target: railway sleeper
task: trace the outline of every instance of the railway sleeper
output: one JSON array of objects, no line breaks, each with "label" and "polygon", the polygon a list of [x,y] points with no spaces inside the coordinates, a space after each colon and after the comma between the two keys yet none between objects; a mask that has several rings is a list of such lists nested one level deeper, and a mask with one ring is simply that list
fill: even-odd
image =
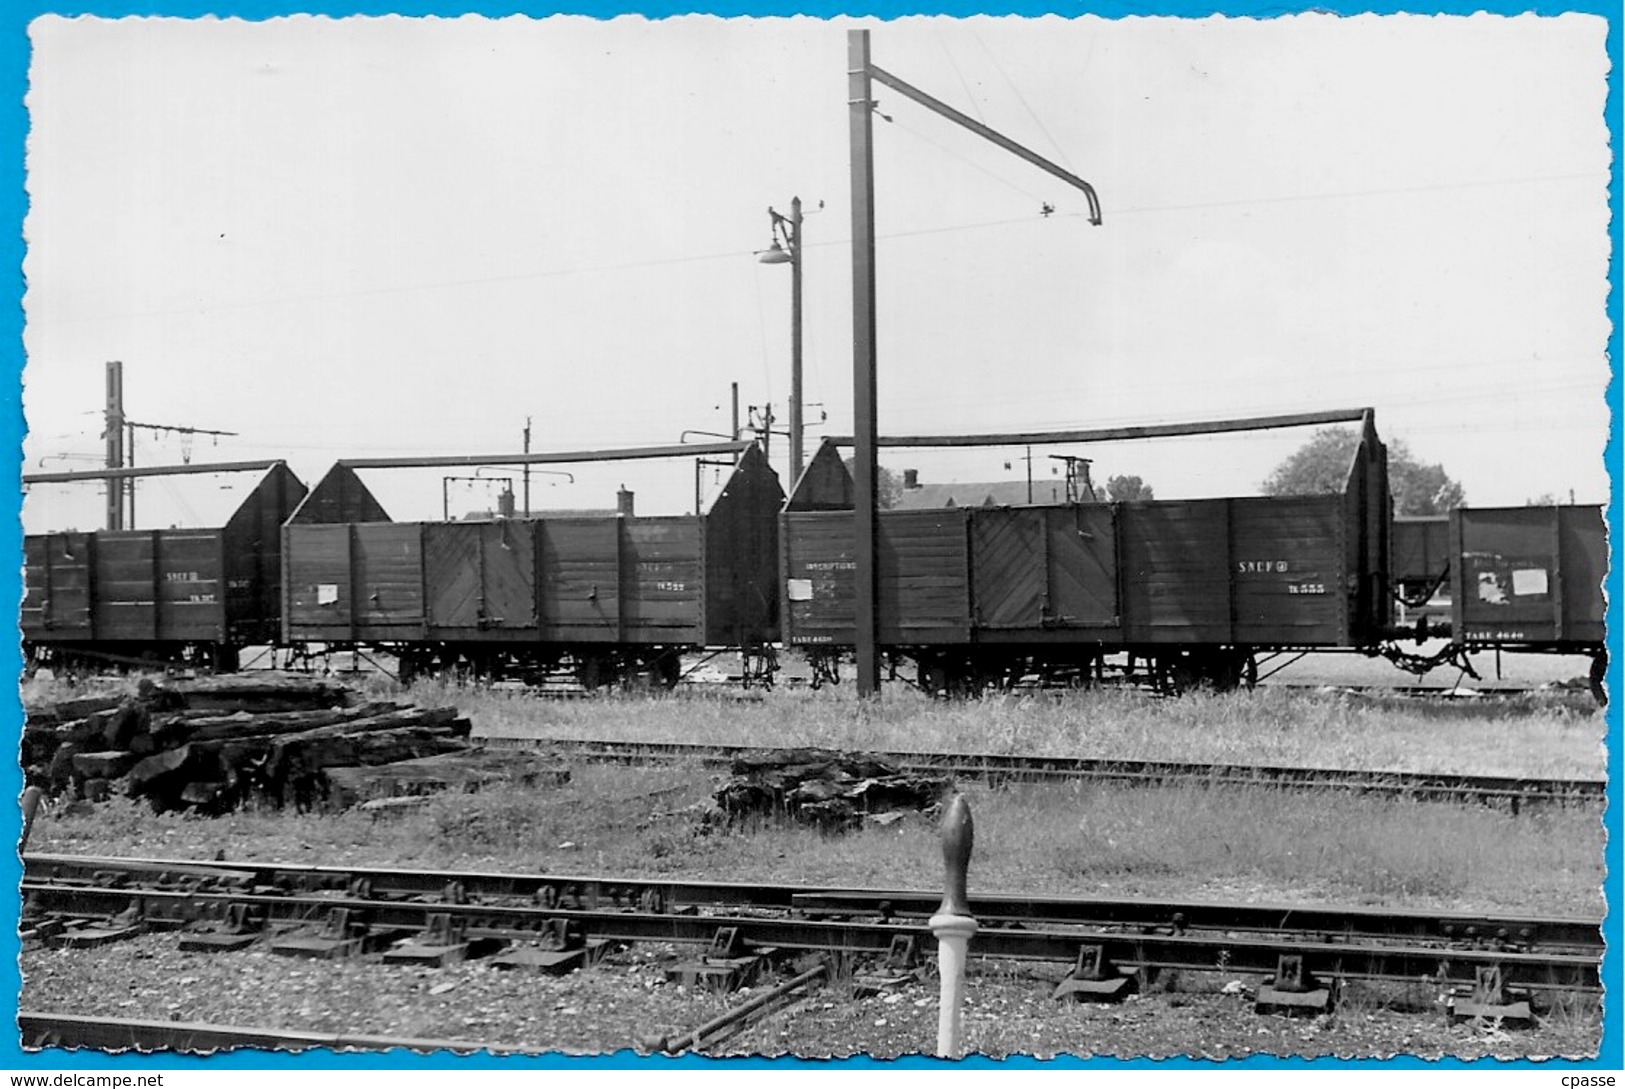
[{"label": "railway sleeper", "polygon": [[768,966],[778,950],[772,947],[752,947],[740,934],[737,927],[722,927],[716,931],[706,952],[699,960],[676,965],[665,972],[667,981],[690,987],[700,987],[719,992],[730,992],[754,983]]},{"label": "railway sleeper", "polygon": [[1107,957],[1104,946],[1086,943],[1080,946],[1075,964],[1070,974],[1058,984],[1051,997],[1057,1000],[1066,999],[1106,1003],[1116,1003],[1139,991],[1139,979],[1134,973],[1123,970]]},{"label": "railway sleeper", "polygon": [[134,900],[124,911],[112,917],[88,920],[83,919],[68,923],[50,939],[52,945],[62,948],[75,949],[95,948],[136,937],[149,928],[141,900]]},{"label": "railway sleeper", "polygon": [[924,974],[916,937],[907,933],[893,936],[886,956],[869,971],[853,975],[852,980],[855,997],[862,998],[891,993],[907,987],[920,980]]},{"label": "railway sleeper", "polygon": [[1335,1000],[1335,986],[1323,982],[1310,972],[1300,954],[1283,954],[1278,958],[1276,974],[1267,977],[1259,988],[1255,1004],[1258,1013],[1282,1013],[1292,1015],[1315,1015],[1330,1012]]},{"label": "railway sleeper", "polygon": [[594,965],[617,944],[608,940],[588,938],[580,920],[556,918],[547,920],[535,939],[514,949],[502,952],[492,960],[492,966],[500,969],[526,971],[559,976]]},{"label": "railway sleeper", "polygon": [[497,938],[469,938],[467,917],[446,912],[431,912],[427,918],[427,926],[423,933],[403,939],[382,954],[385,964],[431,967],[444,967],[470,959],[487,956],[499,950],[506,943]]},{"label": "railway sleeper", "polygon": [[1495,1022],[1503,1028],[1531,1028],[1535,1022],[1528,990],[1511,986],[1506,982],[1500,964],[1476,965],[1474,986],[1469,990],[1463,987],[1455,988],[1447,998],[1447,1006],[1452,1022],[1473,1021]]},{"label": "railway sleeper", "polygon": [[182,937],[178,947],[181,952],[232,952],[240,950],[259,940],[265,930],[266,914],[263,907],[241,903],[225,904],[223,910],[216,919],[203,922],[198,929]]},{"label": "railway sleeper", "polygon": [[274,941],[270,947],[273,954],[308,959],[346,959],[371,953],[390,946],[406,935],[400,928],[373,928],[361,911],[347,907],[334,907],[329,910],[320,931],[293,934]]}]

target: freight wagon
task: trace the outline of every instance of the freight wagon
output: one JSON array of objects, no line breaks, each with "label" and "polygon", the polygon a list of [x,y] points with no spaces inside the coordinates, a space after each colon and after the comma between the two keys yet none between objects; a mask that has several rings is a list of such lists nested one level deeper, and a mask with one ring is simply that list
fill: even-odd
[{"label": "freight wagon", "polygon": [[[998,506],[879,512],[876,531],[877,644],[892,662],[912,661],[920,686],[930,691],[969,691],[1030,676],[1088,684],[1103,674],[1107,655],[1127,655],[1126,669],[1174,689],[1201,682],[1225,689],[1253,678],[1258,654],[1326,648],[1374,649],[1391,634],[1387,457],[1368,415],[1341,494],[1320,496]],[[851,481],[833,445],[823,446],[786,504],[780,529],[784,642],[807,649],[821,676],[855,641],[855,570]]]},{"label": "freight wagon", "polygon": [[1608,567],[1608,538],[1602,508],[1596,504],[1503,508],[1459,508],[1448,515],[1394,519],[1393,534],[1397,576],[1406,606],[1419,607],[1437,591],[1448,595],[1445,632],[1463,652],[1496,651],[1585,655],[1591,657],[1590,684],[1600,702],[1607,661],[1603,586]]},{"label": "freight wagon", "polygon": [[24,594],[20,620],[26,661],[31,668],[95,664],[188,663],[218,669],[236,669],[241,648],[274,643],[280,635],[281,526],[307,493],[305,487],[283,463],[270,468],[221,529],[169,529],[47,533],[24,538]]},{"label": "freight wagon", "polygon": [[709,647],[738,648],[757,669],[771,669],[778,629],[774,566],[777,553],[776,518],[784,493],[758,446],[744,450],[719,495],[702,515],[646,517],[618,514],[493,519],[474,522],[392,522],[352,470],[340,463],[314,490],[284,528],[283,642],[381,650],[398,656],[403,678],[424,670],[460,670],[484,677],[534,677],[567,664],[588,689],[639,674],[668,687],[679,679],[682,655]]},{"label": "freight wagon", "polygon": [[1607,663],[1604,584],[1609,564],[1607,529],[1600,505],[1514,507],[1510,508],[1458,508],[1449,518],[1453,641],[1470,651],[1492,648],[1525,653],[1585,654],[1591,656],[1590,684],[1600,702]]}]

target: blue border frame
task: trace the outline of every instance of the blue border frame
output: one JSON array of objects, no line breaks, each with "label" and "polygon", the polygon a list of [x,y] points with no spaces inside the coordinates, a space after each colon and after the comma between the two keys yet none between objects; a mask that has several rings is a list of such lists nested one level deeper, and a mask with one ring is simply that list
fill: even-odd
[{"label": "blue border frame", "polygon": [[[954,0],[929,5],[887,0],[859,4],[820,0],[791,4],[778,0],[721,0],[705,8],[675,0],[645,0],[640,4],[594,0],[557,8],[534,2],[489,3],[424,0],[291,3],[250,0],[50,3],[46,0],[17,0],[0,5],[0,151],[0,220],[11,228],[0,235],[0,292],[11,304],[0,309],[0,366],[16,380],[0,385],[0,434],[11,441],[0,450],[0,463],[20,482],[24,424],[21,407],[23,222],[27,207],[23,161],[29,120],[24,104],[30,59],[27,25],[39,15],[234,17],[253,20],[300,13],[327,15],[526,15],[575,14],[596,17],[635,14],[656,18],[701,12],[719,16],[901,17],[910,15],[1125,16],[1163,15],[1197,18],[1213,15],[1264,18],[1329,9],[1313,5],[1247,5],[1170,0],[1107,0],[1063,5],[1027,0],[988,0],[985,6]],[[1605,893],[1610,909],[1604,930],[1610,948],[1601,973],[1606,992],[1603,1040],[1596,1060],[1582,1062],[1427,1061],[1406,1056],[1387,1060],[1290,1059],[1256,1056],[1228,1062],[1250,1069],[1452,1069],[1513,1068],[1553,1070],[1620,1069],[1625,1065],[1617,997],[1621,992],[1620,855],[1621,714],[1625,653],[1620,653],[1625,585],[1618,560],[1621,528],[1621,385],[1617,371],[1610,379],[1606,400],[1614,417],[1604,458],[1612,473],[1608,520],[1616,563],[1608,576],[1609,688],[1616,695],[1607,712],[1609,804],[1604,820],[1608,836]],[[607,1069],[688,1070],[713,1067],[765,1068],[804,1065],[796,1060],[641,1057],[630,1051],[598,1058],[384,1055],[230,1053],[204,1059],[169,1055],[33,1054],[22,1051],[14,1034],[0,1031],[0,1069],[118,1069],[124,1072],[320,1069]],[[1621,131],[1621,5],[1598,0],[1571,3],[1455,0],[1433,6],[1380,3],[1347,8],[1345,14],[1593,14],[1607,19],[1608,91],[1606,113],[1613,153],[1610,186],[1609,359],[1621,359],[1621,242],[1622,182],[1617,158]],[[1026,1070],[1103,1068],[1218,1069],[1219,1063],[1206,1060],[971,1059],[961,1065],[974,1069]],[[7,571],[20,572],[22,559],[20,519],[0,520],[0,555],[11,556]],[[16,797],[23,786],[17,762],[0,760],[0,797]],[[20,994],[21,981],[16,956],[0,957],[0,993]],[[0,586],[0,615],[18,615],[21,581],[15,573]],[[843,1065],[871,1068],[932,1068],[938,1059],[912,1058],[883,1062],[858,1058]],[[0,677],[21,675],[20,648],[16,642],[0,642]],[[15,842],[21,831],[17,807],[0,805],[0,842]],[[0,933],[16,934],[20,906],[17,897],[0,897]],[[7,736],[20,739],[23,713],[16,700],[0,709]],[[21,879],[20,865],[14,854],[0,861],[0,868],[13,888]]]}]

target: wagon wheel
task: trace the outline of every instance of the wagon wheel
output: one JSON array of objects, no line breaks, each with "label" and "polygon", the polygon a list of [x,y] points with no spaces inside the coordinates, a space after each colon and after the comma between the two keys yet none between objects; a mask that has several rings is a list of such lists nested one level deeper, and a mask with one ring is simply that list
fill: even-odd
[{"label": "wagon wheel", "polygon": [[1158,656],[1155,663],[1155,686],[1157,690],[1169,695],[1180,695],[1196,687],[1202,681],[1202,671],[1199,663],[1194,656],[1182,652],[1167,656]]},{"label": "wagon wheel", "polygon": [[594,691],[604,684],[610,671],[605,669],[605,663],[602,655],[588,654],[578,658],[575,664],[575,672],[578,683],[589,692]]},{"label": "wagon wheel", "polygon": [[680,654],[675,650],[657,655],[650,663],[650,678],[652,686],[660,689],[671,690],[677,686],[682,674],[682,666]]},{"label": "wagon wheel", "polygon": [[1231,692],[1246,682],[1247,668],[1252,659],[1244,651],[1219,649],[1205,655],[1196,656],[1202,676],[1200,682],[1215,692]]},{"label": "wagon wheel", "polygon": [[947,695],[950,687],[950,672],[945,662],[940,658],[933,656],[924,656],[918,660],[916,672],[917,685],[926,694],[934,697]]}]

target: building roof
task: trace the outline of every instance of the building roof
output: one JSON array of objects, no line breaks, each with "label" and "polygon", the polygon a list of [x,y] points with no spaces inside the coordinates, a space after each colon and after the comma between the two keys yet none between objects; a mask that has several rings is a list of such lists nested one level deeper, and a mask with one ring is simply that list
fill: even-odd
[{"label": "building roof", "polygon": [[969,483],[926,484],[905,489],[894,504],[893,509],[914,510],[972,506],[1014,506],[1030,504],[1059,504],[1067,501],[1064,481],[1057,479],[1033,480],[1030,490],[1026,480]]},{"label": "building roof", "polygon": [[622,513],[615,509],[535,509],[528,513],[520,512],[504,516],[500,511],[490,510],[469,510],[460,517],[464,521],[492,521],[500,519],[514,521],[588,517],[614,517]]}]

